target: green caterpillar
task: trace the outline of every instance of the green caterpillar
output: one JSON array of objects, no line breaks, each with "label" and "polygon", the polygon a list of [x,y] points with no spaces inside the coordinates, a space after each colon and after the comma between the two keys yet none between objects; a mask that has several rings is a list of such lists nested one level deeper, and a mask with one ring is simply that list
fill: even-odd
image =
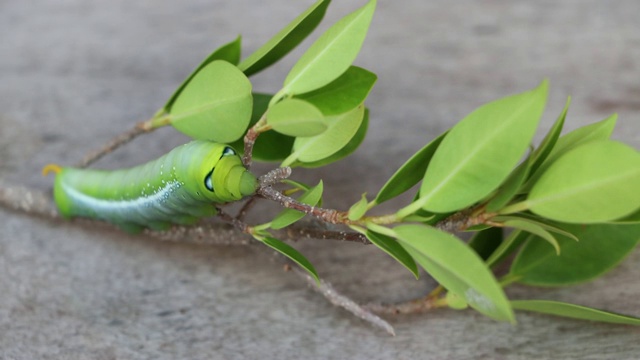
[{"label": "green caterpillar", "polygon": [[240,158],[230,146],[206,141],[196,140],[176,148],[156,160],[132,168],[112,171],[74,168],[49,165],[42,170],[44,174],[53,171],[57,173],[54,186],[54,199],[63,217],[85,217],[107,221],[129,232],[138,232],[145,228],[157,230],[165,230],[173,224],[192,224],[200,218],[215,215],[217,211],[213,203],[223,203],[239,200],[243,197],[254,194],[258,186],[257,178],[244,167]]}]

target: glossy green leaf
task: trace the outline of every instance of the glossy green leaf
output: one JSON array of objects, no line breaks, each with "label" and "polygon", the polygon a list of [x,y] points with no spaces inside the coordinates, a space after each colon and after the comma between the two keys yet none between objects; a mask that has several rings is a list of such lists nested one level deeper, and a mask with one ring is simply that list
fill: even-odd
[{"label": "glossy green leaf", "polygon": [[473,236],[469,241],[468,244],[481,258],[486,260],[498,247],[503,241],[503,232],[502,228],[498,227],[489,227],[489,228],[476,232]]},{"label": "glossy green leaf", "polygon": [[533,162],[534,161],[532,155],[524,161],[511,173],[500,187],[496,193],[487,204],[486,209],[487,212],[496,212],[508,204],[517,194],[527,178]]},{"label": "glossy green leaf", "polygon": [[365,108],[364,116],[361,124],[356,133],[347,144],[337,152],[330,156],[320,160],[311,162],[301,162],[297,161],[290,165],[293,167],[302,166],[300,167],[312,168],[321,167],[340,160],[350,155],[360,146],[366,135],[369,122],[369,111]]},{"label": "glossy green leaf", "polygon": [[396,260],[411,272],[417,280],[419,277],[419,273],[417,265],[414,260],[405,249],[393,238],[367,229],[365,235],[373,244]]},{"label": "glossy green leaf", "polygon": [[494,251],[488,258],[486,262],[488,266],[492,267],[499,264],[508,257],[523,244],[530,238],[534,236],[529,233],[524,231],[514,230],[504,240]]},{"label": "glossy green leaf", "polygon": [[[281,134],[274,131],[268,131],[261,134],[257,139],[254,145],[253,152],[253,161],[281,161],[291,154],[293,145],[294,137]],[[249,127],[253,126],[262,116],[268,110],[268,104],[273,95],[258,93],[253,93],[253,105],[252,114]],[[244,145],[243,138],[241,138],[231,144],[233,148],[244,153]]]},{"label": "glossy green leaf", "polygon": [[623,218],[615,220],[614,223],[627,224],[640,224],[640,208],[639,210],[632,214]]},{"label": "glossy green leaf", "polygon": [[294,95],[308,92],[317,89],[330,83],[346,71],[355,59],[363,43],[376,6],[376,0],[370,0],[368,4],[338,21],[320,36],[300,58],[291,70],[285,79],[281,93]]},{"label": "glossy green leaf", "polygon": [[400,243],[414,259],[418,263],[437,281],[449,291],[463,298],[471,307],[484,314],[497,320],[514,322],[514,315],[505,294],[489,269],[475,252],[463,242],[454,236],[431,227],[420,225],[400,225],[393,229],[397,234],[397,238]]},{"label": "glossy green leaf", "polygon": [[617,142],[604,140],[587,143],[570,150],[552,164],[533,186],[526,200],[521,205],[515,204],[514,209],[521,207],[528,209],[539,215],[554,220],[572,223],[586,223],[605,222],[629,215],[640,207],[640,153],[627,145]]},{"label": "glossy green leaf", "polygon": [[230,63],[220,60],[215,60],[204,67],[190,80],[174,102],[170,112],[170,123],[178,130],[195,139],[204,139],[222,143],[228,143],[236,140],[244,134],[248,126],[251,116],[252,103],[251,84],[244,74]]},{"label": "glossy green leaf", "polygon": [[253,53],[241,62],[238,66],[247,76],[251,76],[276,62],[286,55],[308,36],[317,26],[323,18],[330,1],[328,0],[320,0],[313,5],[297,17],[267,42]]},{"label": "glossy green leaf", "polygon": [[563,128],[567,112],[572,98],[569,97],[561,113],[539,146],[532,155],[532,159],[530,173],[534,173],[542,164],[552,152],[557,143]]},{"label": "glossy green leaf", "polygon": [[547,241],[555,249],[556,255],[560,255],[560,247],[556,238],[549,232],[545,229],[534,222],[530,222],[525,220],[514,219],[512,220],[508,220],[504,222],[505,226],[524,231],[528,232],[537,236]]},{"label": "glossy green leaf", "polygon": [[561,248],[561,255],[557,256],[554,250],[538,238],[533,237],[528,240],[517,256],[512,265],[510,272],[513,276],[519,277],[519,282],[530,285],[553,286],[564,286],[584,282],[597,278],[613,268],[623,260],[637,245],[640,241],[640,224],[629,225],[607,224],[580,225],[560,224],[561,228],[580,238],[578,242],[566,236],[559,235],[555,236]]},{"label": "glossy green leaf", "polygon": [[297,160],[301,162],[312,162],[324,159],[336,153],[346,146],[356,134],[362,122],[364,113],[364,105],[359,107],[347,113],[335,116],[325,118],[329,128],[321,134],[313,137],[296,138],[294,142],[292,155],[283,162],[282,166],[287,166]]},{"label": "glossy green leaf", "polygon": [[319,89],[306,93],[298,95],[295,97],[309,102],[316,106],[325,116],[336,115],[347,112],[362,104],[375,84],[377,77],[374,73],[362,68],[354,66],[350,66],[344,73],[335,80]]},{"label": "glossy green leaf", "polygon": [[215,50],[208,56],[205,59],[182,83],[171,96],[163,108],[165,112],[169,113],[173,104],[178,96],[190,80],[203,68],[210,63],[216,60],[223,60],[235,65],[239,62],[241,51],[241,38],[239,35],[235,40],[224,45]]},{"label": "glossy green leaf", "polygon": [[[290,209],[285,209],[275,217],[271,222],[271,228],[276,229],[280,229],[288,226],[294,223],[304,217],[304,213],[296,210]],[[322,196],[323,188],[323,184],[321,180],[318,185],[301,195],[298,201],[305,204],[314,206],[318,204]]]},{"label": "glossy green leaf", "polygon": [[452,128],[437,149],[427,169],[421,186],[419,203],[423,204],[423,209],[434,212],[448,212],[458,210],[469,206],[485,197],[497,188],[507,177],[525,152],[534,135],[539,120],[545,105],[547,93],[547,80],[533,90],[508,97],[483,105],[470,114]]},{"label": "glossy green leaf", "polygon": [[267,124],[271,126],[274,131],[287,135],[297,137],[306,137],[318,135],[327,130],[327,125],[320,110],[310,103],[299,99],[286,99],[270,107],[267,113]]},{"label": "glossy green leaf", "polygon": [[366,197],[366,193],[361,195],[361,199],[357,202],[351,206],[348,212],[348,219],[352,221],[354,221],[358,220],[363,217],[366,212],[368,208],[368,202]]},{"label": "glossy green leaf", "polygon": [[287,244],[277,239],[270,237],[265,237],[262,241],[264,244],[284,255],[293,261],[305,270],[318,282],[320,281],[319,277],[314,267],[309,260],[294,248]]},{"label": "glossy green leaf", "polygon": [[620,314],[563,302],[546,300],[515,300],[510,302],[514,309],[518,310],[529,311],[570,318],[618,324],[635,325],[640,325],[640,318]]},{"label": "glossy green leaf", "polygon": [[382,203],[403,193],[418,183],[422,179],[427,168],[431,160],[433,155],[447,133],[447,131],[433,140],[417,152],[400,167],[383,186],[374,200],[376,204]]}]

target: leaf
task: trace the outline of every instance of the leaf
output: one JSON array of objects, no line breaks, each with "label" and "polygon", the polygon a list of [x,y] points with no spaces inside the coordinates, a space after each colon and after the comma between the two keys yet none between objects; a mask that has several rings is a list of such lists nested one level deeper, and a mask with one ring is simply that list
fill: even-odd
[{"label": "leaf", "polygon": [[299,99],[286,99],[270,107],[267,113],[267,123],[276,131],[283,134],[296,137],[305,137],[318,135],[325,131],[328,127],[320,110],[310,103]]},{"label": "leaf", "polygon": [[309,260],[294,248],[287,244],[277,239],[270,237],[265,237],[262,241],[264,244],[284,255],[293,261],[305,270],[318,282],[320,281],[319,277],[314,267]]},{"label": "leaf", "polygon": [[317,26],[323,18],[330,1],[328,0],[320,0],[310,7],[297,17],[256,51],[241,62],[238,66],[247,76],[251,76],[276,62],[286,55],[308,36]]},{"label": "leaf", "polygon": [[[287,157],[291,152],[293,145],[294,137],[281,134],[274,131],[268,131],[261,134],[257,139],[254,145],[253,152],[253,159],[256,161],[281,161]],[[252,114],[249,127],[254,125],[262,116],[267,110],[269,101],[273,96],[269,94],[253,93],[253,105]],[[244,152],[244,145],[243,138],[241,138],[231,144],[234,149]]]},{"label": "leaf", "polygon": [[512,172],[498,190],[497,192],[487,204],[486,209],[487,212],[497,212],[509,203],[516,195],[525,181],[529,173],[531,165],[533,161],[533,157],[531,155]]},{"label": "leaf", "polygon": [[456,310],[463,310],[467,308],[468,308],[468,304],[465,300],[465,299],[456,294],[451,292],[447,292],[445,296],[446,301],[449,308]]},{"label": "leaf", "polygon": [[400,167],[383,186],[374,200],[375,204],[380,204],[405,192],[419,182],[422,178],[431,160],[433,155],[447,133],[445,132],[430,142],[417,152]]},{"label": "leaf", "polygon": [[632,213],[640,207],[640,153],[627,145],[617,142],[605,140],[587,143],[570,150],[552,164],[533,186],[526,200],[521,205],[515,204],[513,209],[526,208],[541,216],[554,220],[571,223],[587,223],[604,222],[623,217]]},{"label": "leaf", "polygon": [[322,34],[298,60],[285,79],[281,93],[286,94],[302,94],[319,88],[333,81],[346,71],[355,59],[363,43],[376,6],[376,0],[371,0],[368,4],[341,19]]},{"label": "leaf", "polygon": [[419,273],[418,268],[414,260],[404,248],[393,238],[367,229],[365,235],[373,244],[396,260],[411,272],[417,280],[419,277]]},{"label": "leaf", "polygon": [[533,153],[530,173],[534,173],[542,164],[552,152],[560,136],[566,117],[567,112],[572,98],[569,97],[561,113],[537,149]]},{"label": "leaf", "polygon": [[314,168],[324,166],[342,159],[350,155],[360,146],[366,135],[369,122],[369,111],[365,107],[365,113],[359,128],[356,133],[347,144],[337,152],[330,156],[320,160],[311,162],[304,162],[296,161],[291,165],[292,167],[299,166],[307,168]]},{"label": "leaf", "polygon": [[614,223],[623,224],[640,224],[640,208],[639,210],[632,214],[621,219],[618,219],[614,221]]},{"label": "leaf", "polygon": [[501,99],[482,106],[470,114],[451,129],[436,151],[426,171],[420,190],[420,202],[425,210],[436,212],[448,212],[458,210],[468,206],[485,197],[502,183],[521,158],[532,139],[545,105],[548,85],[546,80],[539,86],[533,90]]},{"label": "leaf", "polygon": [[366,197],[366,193],[362,194],[362,195],[360,200],[351,206],[348,212],[348,219],[352,221],[354,221],[358,220],[363,217],[366,212],[368,208],[368,202]]},{"label": "leaf", "polygon": [[[488,266],[493,267],[499,264],[515,251],[519,247],[527,240],[533,236],[529,233],[524,231],[514,230],[509,235],[495,250],[488,258],[486,262]],[[544,245],[548,248],[549,250],[548,246]]]},{"label": "leaf", "polygon": [[502,228],[498,227],[492,227],[476,232],[473,237],[469,240],[468,244],[481,258],[486,260],[498,247],[503,241],[503,232]]},{"label": "leaf", "polygon": [[400,243],[414,259],[418,263],[437,281],[449,291],[463,298],[471,307],[484,314],[497,320],[514,322],[514,316],[507,298],[502,289],[489,269],[478,255],[464,243],[454,236],[431,227],[420,225],[400,225],[393,229],[397,234],[397,238]]},{"label": "leaf", "polygon": [[[285,209],[275,217],[271,222],[271,228],[276,229],[280,229],[288,226],[294,223],[304,217],[306,215],[302,212],[297,210],[289,209]],[[321,180],[317,185],[308,191],[301,195],[298,201],[305,204],[315,206],[320,200],[322,196],[323,188],[323,184]]]},{"label": "leaf", "polygon": [[515,300],[510,302],[514,309],[519,310],[530,311],[571,318],[617,324],[636,325],[640,325],[640,318],[614,313],[573,304],[556,301],[544,300]]},{"label": "leaf", "polygon": [[170,112],[170,123],[178,130],[195,139],[203,139],[223,143],[229,143],[241,137],[247,129],[251,116],[252,103],[251,84],[244,74],[230,63],[220,60],[215,60],[204,67],[190,80],[174,102]]},{"label": "leaf", "polygon": [[377,80],[377,76],[373,73],[365,69],[351,65],[345,72],[332,82],[316,90],[295,96],[295,98],[301,99],[309,102],[316,106],[325,116],[336,115],[352,110],[364,102]]},{"label": "leaf", "polygon": [[637,245],[640,241],[640,224],[628,225],[606,224],[582,225],[558,224],[565,230],[580,238],[578,242],[567,236],[557,235],[557,240],[562,250],[561,256],[557,256],[551,248],[535,237],[531,237],[523,247],[511,266],[510,274],[519,278],[519,282],[529,285],[546,286],[565,286],[592,280],[604,274],[619,264]]},{"label": "leaf", "polygon": [[239,60],[241,51],[241,38],[239,35],[235,40],[223,45],[211,53],[183,82],[171,96],[163,108],[165,112],[169,113],[173,104],[177,98],[184,89],[187,84],[200,70],[210,63],[216,60],[223,60],[233,64],[237,64]]},{"label": "leaf", "polygon": [[294,142],[292,154],[282,163],[282,166],[287,166],[296,160],[303,162],[312,162],[324,159],[336,153],[350,142],[357,132],[363,119],[364,111],[364,107],[360,106],[354,110],[344,114],[325,118],[329,128],[321,134],[313,137],[296,138]]},{"label": "leaf", "polygon": [[550,233],[542,227],[535,223],[524,220],[513,219],[515,220],[508,220],[504,222],[504,226],[510,227],[531,233],[545,240],[552,245],[556,252],[556,255],[560,255],[560,247],[555,237]]}]

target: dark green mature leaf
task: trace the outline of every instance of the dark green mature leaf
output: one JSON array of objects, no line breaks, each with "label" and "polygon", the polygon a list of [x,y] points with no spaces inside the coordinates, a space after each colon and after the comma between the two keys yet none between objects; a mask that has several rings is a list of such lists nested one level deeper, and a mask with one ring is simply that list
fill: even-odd
[{"label": "dark green mature leaf", "polygon": [[368,4],[341,19],[320,36],[300,58],[291,70],[284,81],[283,88],[279,93],[295,95],[305,93],[319,88],[333,81],[346,71],[355,59],[363,43],[376,6],[376,0],[370,0]]},{"label": "dark green mature leaf", "polygon": [[452,128],[437,149],[427,169],[421,186],[419,202],[425,210],[436,212],[450,212],[469,206],[485,197],[493,191],[504,181],[523,155],[532,139],[545,105],[547,93],[547,80],[533,90],[501,99],[481,106]]},{"label": "dark green mature leaf", "polygon": [[417,265],[414,260],[404,248],[393,238],[386,235],[367,230],[365,235],[373,244],[392,257],[410,271],[415,277],[417,280],[419,277],[419,273]]},{"label": "dark green mature leaf", "polygon": [[394,228],[397,238],[400,243],[414,259],[418,263],[446,289],[463,298],[471,307],[484,314],[497,320],[514,322],[514,315],[505,294],[489,269],[480,257],[469,247],[463,242],[454,236],[431,227],[420,225],[401,225]]},{"label": "dark green mature leaf", "polygon": [[216,60],[223,60],[235,65],[237,64],[240,58],[241,48],[241,38],[239,35],[235,40],[224,45],[213,51],[182,83],[171,96],[163,108],[165,112],[170,112],[172,106],[178,96],[190,80],[203,68],[210,63]]},{"label": "dark green mature leaf", "polygon": [[318,282],[320,281],[319,277],[314,267],[309,260],[294,248],[287,244],[277,239],[270,237],[265,237],[262,241],[264,244],[284,255],[296,263],[305,270]]},{"label": "dark green mature leaf", "polygon": [[417,152],[400,167],[383,186],[377,195],[374,201],[376,204],[380,204],[405,192],[419,182],[422,178],[430,162],[433,155],[447,133],[447,131],[433,140]]},{"label": "dark green mature leaf", "polygon": [[492,227],[476,232],[470,240],[468,244],[481,258],[486,260],[496,250],[503,241],[503,229],[499,227]]},{"label": "dark green mature leaf", "polygon": [[[294,223],[304,217],[306,215],[304,213],[296,210],[290,209],[285,209],[275,217],[272,219],[270,227],[274,229],[280,229],[288,226]],[[299,197],[298,201],[305,204],[314,206],[318,204],[322,196],[323,188],[323,184],[321,180],[319,184],[309,190]]]},{"label": "dark green mature leaf", "polygon": [[271,126],[274,131],[287,135],[297,137],[305,137],[319,135],[327,129],[327,125],[322,114],[319,109],[307,101],[296,99],[286,99],[270,107],[267,113],[267,124]]},{"label": "dark green mature leaf", "polygon": [[635,325],[640,325],[640,318],[604,311],[583,306],[556,301],[544,300],[515,300],[510,303],[517,310],[530,311],[553,315],[578,319],[618,324]]},{"label": "dark green mature leaf", "polygon": [[245,133],[251,117],[252,101],[251,84],[244,74],[228,61],[215,60],[204,67],[190,80],[178,96],[171,107],[169,121],[176,129],[195,139],[204,139],[222,143],[227,143],[237,140]]},{"label": "dark green mature leaf", "polygon": [[350,66],[340,77],[323,87],[319,89],[306,93],[298,95],[295,98],[301,99],[309,102],[316,106],[325,116],[336,115],[347,112],[362,104],[375,84],[377,77],[374,73],[362,68],[354,66]]},{"label": "dark green mature leaf", "polygon": [[[586,143],[567,152],[553,163],[533,186],[526,200],[520,205],[539,215],[554,220],[572,223],[586,223],[605,222],[629,215],[640,207],[640,153],[627,145],[617,142],[605,140]],[[517,203],[514,209],[518,208]]]},{"label": "dark green mature leaf", "polygon": [[286,55],[308,36],[317,26],[323,18],[330,1],[328,0],[320,0],[313,5],[297,17],[261,47],[241,62],[238,66],[247,76],[251,76],[276,62]]},{"label": "dark green mature leaf", "polygon": [[309,162],[304,162],[297,161],[290,165],[294,167],[300,166],[307,168],[314,168],[324,166],[342,159],[353,153],[360,145],[366,136],[369,122],[369,111],[365,108],[364,116],[361,124],[356,133],[347,144],[341,149],[339,151],[328,157],[317,161]]},{"label": "dark green mature leaf", "polygon": [[557,240],[561,248],[561,255],[557,256],[554,250],[538,238],[534,237],[530,238],[517,256],[512,265],[510,272],[512,276],[519,277],[519,282],[529,285],[552,286],[564,286],[592,280],[604,274],[622,261],[637,245],[640,241],[640,224],[629,225],[607,224],[581,225],[558,224],[558,226],[578,237],[579,242],[562,235],[557,235]]},{"label": "dark green mature leaf", "polygon": [[291,155],[283,161],[282,166],[287,166],[291,164],[296,160],[303,162],[313,162],[325,159],[338,152],[348,144],[356,134],[362,122],[364,115],[364,106],[360,106],[352,111],[339,115],[325,118],[329,128],[321,134],[316,136],[303,138],[299,137],[294,141],[293,151]]}]

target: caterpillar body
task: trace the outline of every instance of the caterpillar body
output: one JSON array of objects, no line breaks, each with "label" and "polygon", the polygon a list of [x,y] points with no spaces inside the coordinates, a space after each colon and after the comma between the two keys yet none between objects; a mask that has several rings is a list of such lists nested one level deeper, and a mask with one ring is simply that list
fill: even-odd
[{"label": "caterpillar body", "polygon": [[57,172],[54,187],[54,200],[63,218],[84,217],[107,221],[129,232],[138,232],[145,228],[164,230],[174,224],[192,224],[200,218],[217,214],[214,204],[234,201],[255,193],[258,185],[257,178],[244,167],[240,158],[230,146],[206,141],[196,140],[176,148],[158,159],[132,168],[112,171],[50,166],[45,167],[44,173],[53,170]]}]

